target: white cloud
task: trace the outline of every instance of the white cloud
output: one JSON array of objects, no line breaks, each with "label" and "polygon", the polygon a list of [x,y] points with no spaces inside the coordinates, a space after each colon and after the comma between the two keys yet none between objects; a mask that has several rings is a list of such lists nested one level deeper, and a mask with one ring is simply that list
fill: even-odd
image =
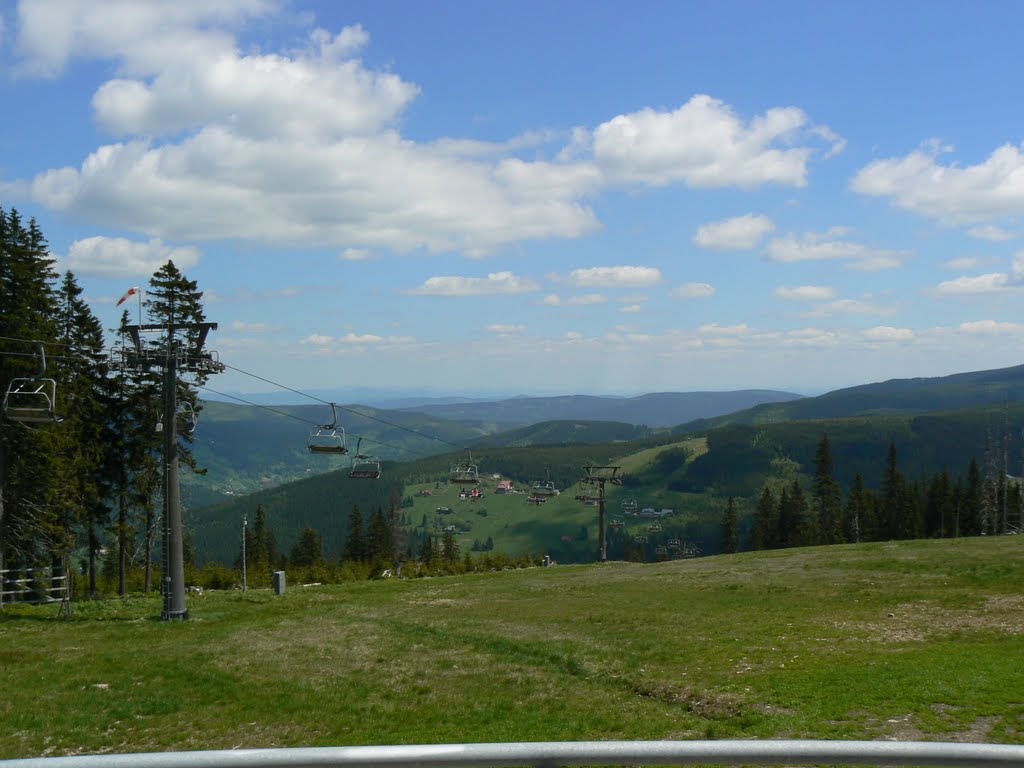
[{"label": "white cloud", "polygon": [[1004,273],[989,273],[972,277],[964,276],[951,280],[942,282],[934,289],[934,293],[940,296],[960,296],[979,295],[1005,292],[1011,288],[1008,275]]},{"label": "white cloud", "polygon": [[519,277],[509,271],[488,274],[486,278],[457,276],[438,276],[427,279],[420,287],[406,291],[411,294],[441,296],[472,296],[527,293],[540,290],[539,284],[530,278]]},{"label": "white cloud", "polygon": [[721,325],[717,323],[703,324],[698,328],[699,333],[718,336],[743,336],[749,334],[752,330],[747,324],[725,325]]},{"label": "white cloud", "polygon": [[1024,332],[1024,324],[1009,322],[1002,322],[991,320],[981,320],[961,323],[958,328],[963,333],[974,335],[1018,335]]},{"label": "white cloud", "polygon": [[858,193],[891,199],[896,206],[939,220],[954,222],[981,222],[1007,216],[1018,216],[1024,213],[1024,157],[1019,147],[1009,144],[998,147],[983,161],[975,165],[961,166],[956,164],[944,165],[938,162],[938,154],[950,150],[934,141],[904,157],[874,161],[859,171],[851,182],[852,189]]},{"label": "white cloud", "polygon": [[765,235],[775,230],[775,224],[769,217],[757,214],[748,214],[741,216],[705,224],[700,226],[693,240],[700,247],[721,250],[749,250],[755,248],[761,241]]},{"label": "white cloud", "polygon": [[907,341],[914,338],[914,332],[910,329],[885,326],[879,326],[865,330],[862,334],[865,339],[875,342],[886,342]]},{"label": "white cloud", "polygon": [[522,324],[504,324],[496,323],[487,326],[487,330],[499,334],[519,334],[526,331],[526,326]]},{"label": "white cloud", "polygon": [[835,289],[828,286],[820,286],[807,285],[792,287],[780,286],[775,289],[775,295],[782,299],[796,301],[821,301],[832,298],[836,295]]},{"label": "white cloud", "polygon": [[96,236],[76,241],[70,246],[67,260],[68,268],[76,273],[86,275],[100,275],[110,277],[128,277],[149,275],[156,271],[170,259],[180,271],[186,271],[199,263],[200,251],[193,247],[176,247],[167,245],[157,238],[144,243],[121,238]]},{"label": "white cloud", "polygon": [[952,270],[964,270],[976,268],[981,261],[975,257],[959,257],[944,262],[940,265],[944,268]]},{"label": "white cloud", "polygon": [[1014,255],[1009,272],[997,272],[984,274],[976,276],[964,276],[951,280],[941,282],[931,293],[940,296],[966,296],[1005,293],[1011,291],[1017,291],[1024,287],[1024,249]]},{"label": "white cloud", "polygon": [[1008,230],[992,225],[978,225],[968,229],[967,233],[972,237],[980,239],[997,242],[1012,240],[1018,238],[1017,234]]},{"label": "white cloud", "polygon": [[785,263],[816,260],[845,260],[848,267],[864,270],[874,270],[898,267],[911,256],[911,252],[894,250],[876,249],[864,244],[843,238],[849,231],[844,228],[836,228],[824,233],[807,232],[800,236],[789,234],[771,240],[767,247],[767,255],[771,260]]},{"label": "white cloud", "polygon": [[840,337],[836,332],[812,327],[790,330],[785,335],[786,343],[795,346],[836,346],[840,341]]},{"label": "white cloud", "polygon": [[632,266],[615,266],[611,267],[598,267],[577,269],[572,271],[566,278],[567,283],[580,287],[634,288],[648,286],[659,283],[662,278],[660,270],[652,267]]},{"label": "white cloud", "polygon": [[622,183],[641,183],[657,187],[681,181],[693,187],[758,186],[767,182],[800,187],[806,184],[807,165],[822,137],[820,130],[816,135],[803,110],[792,107],[770,109],[745,124],[726,103],[702,94],[693,96],[688,102],[672,112],[660,112],[649,108],[615,117],[595,128],[590,143],[595,161],[609,179]]},{"label": "white cloud", "polygon": [[353,261],[361,261],[373,259],[375,255],[372,250],[363,248],[346,248],[339,256],[342,260]]},{"label": "white cloud", "polygon": [[384,337],[374,334],[362,334],[348,333],[336,340],[345,344],[379,344],[385,340]]},{"label": "white cloud", "polygon": [[684,298],[706,298],[715,295],[715,288],[710,283],[692,282],[688,282],[680,285],[673,289],[670,293],[671,297]]},{"label": "white cloud", "polygon": [[[306,28],[304,41],[292,50],[266,51],[244,46],[235,35],[249,22],[269,23],[281,9],[272,0],[180,0],[170,3],[147,0],[42,0],[22,4],[17,50],[22,73],[54,77],[75,57],[110,62],[117,75],[99,86],[92,99],[95,121],[118,139],[97,148],[80,162],[0,185],[1,195],[28,199],[94,223],[170,240],[236,239],[263,243],[346,248],[341,258],[356,258],[368,250],[454,252],[480,257],[510,243],[539,238],[576,238],[601,226],[585,197],[612,185],[685,183],[694,186],[754,186],[765,183],[804,185],[810,156],[842,140],[794,107],[773,108],[744,122],[727,104],[702,94],[669,112],[647,109],[613,118],[593,130],[575,129],[570,146],[558,153],[550,131],[527,131],[510,140],[490,142],[442,137],[423,143],[403,138],[399,121],[420,93],[419,86],[386,69],[369,67],[358,55],[370,44],[370,34],[358,24],[335,31]],[[288,20],[295,26],[311,17],[295,14]]]},{"label": "white cloud", "polygon": [[560,306],[562,302],[561,298],[556,294],[548,294],[542,299],[542,303],[549,306]]},{"label": "white cloud", "polygon": [[642,311],[642,305],[638,304],[629,304],[621,307],[619,311],[622,313],[638,313]]},{"label": "white cloud", "polygon": [[249,322],[234,320],[230,326],[232,330],[259,333],[276,331],[280,330],[280,326],[272,324],[256,322]]},{"label": "white cloud", "polygon": [[320,334],[312,334],[303,339],[301,343],[316,346],[327,346],[333,344],[335,340],[333,337]]},{"label": "white cloud", "polygon": [[608,300],[604,295],[597,293],[593,293],[570,297],[567,301],[568,304],[573,305],[591,305],[604,303]]},{"label": "white cloud", "polygon": [[835,301],[817,305],[808,315],[820,317],[842,314],[879,315],[891,315],[897,311],[897,307],[888,305],[882,305],[874,302],[861,299],[841,299]]}]

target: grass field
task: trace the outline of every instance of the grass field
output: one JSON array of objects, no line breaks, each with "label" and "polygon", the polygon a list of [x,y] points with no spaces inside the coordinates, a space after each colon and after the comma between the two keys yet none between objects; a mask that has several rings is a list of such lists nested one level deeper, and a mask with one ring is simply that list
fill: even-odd
[{"label": "grass field", "polygon": [[190,621],[161,623],[159,599],[75,603],[71,619],[60,619],[55,607],[5,606],[0,612],[0,757],[248,747],[599,739],[673,739],[739,737],[919,739],[1024,743],[1024,536],[945,541],[902,542],[743,554],[663,563],[563,566],[434,579],[361,582],[327,587],[291,585],[279,598],[268,591],[210,593],[190,597]]}]

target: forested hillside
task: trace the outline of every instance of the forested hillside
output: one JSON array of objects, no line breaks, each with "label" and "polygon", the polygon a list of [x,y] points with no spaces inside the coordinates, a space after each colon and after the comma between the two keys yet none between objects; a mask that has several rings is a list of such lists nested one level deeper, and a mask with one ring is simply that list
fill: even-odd
[{"label": "forested hillside", "polygon": [[506,430],[518,425],[565,419],[613,421],[652,427],[673,426],[699,418],[708,418],[741,410],[763,403],[788,402],[802,397],[794,393],[770,390],[740,390],[720,392],[679,392],[653,393],[632,397],[605,397],[578,395],[551,397],[523,397],[496,401],[449,404],[428,404],[409,409],[447,419],[492,422],[505,425]]},{"label": "forested hillside", "polygon": [[711,419],[699,419],[678,427],[681,432],[705,429],[730,423],[764,424],[784,421],[892,414],[908,414],[950,410],[975,406],[1024,401],[1024,365],[1007,368],[963,373],[941,377],[898,379],[846,388],[804,399],[760,405]]}]

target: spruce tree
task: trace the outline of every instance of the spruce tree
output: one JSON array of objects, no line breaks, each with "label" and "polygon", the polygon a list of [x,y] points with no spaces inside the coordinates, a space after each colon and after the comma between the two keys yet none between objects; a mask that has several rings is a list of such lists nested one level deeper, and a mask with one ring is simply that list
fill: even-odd
[{"label": "spruce tree", "polygon": [[739,551],[740,540],[739,521],[738,515],[733,497],[729,495],[723,515],[722,528],[722,550],[724,553],[731,554]]},{"label": "spruce tree", "polygon": [[813,491],[814,523],[808,535],[808,544],[815,543],[832,544],[846,541],[842,526],[842,508],[840,488],[833,476],[834,469],[831,449],[827,433],[823,435],[817,446],[815,457],[815,473],[813,481]]},{"label": "spruce tree", "polygon": [[[57,335],[57,305],[54,287],[56,276],[45,238],[34,219],[26,226],[17,210],[6,211],[0,206],[0,368],[0,385],[7,387],[13,378],[38,376],[41,363],[40,344],[46,354],[52,355],[56,348],[51,346]],[[0,571],[11,565],[35,565],[49,560],[55,542],[51,541],[57,518],[57,503],[62,490],[55,484],[57,452],[54,447],[54,429],[24,429],[6,419],[0,419]],[[53,378],[49,368],[43,376]]]},{"label": "spruce tree", "polygon": [[367,546],[363,518],[358,505],[353,505],[348,521],[348,530],[343,553],[343,560],[350,563],[367,562]]},{"label": "spruce tree", "polygon": [[108,502],[115,487],[119,458],[113,450],[112,428],[115,406],[102,325],[81,297],[82,290],[71,272],[66,272],[58,293],[60,323],[58,341],[63,351],[57,366],[62,384],[61,402],[66,403],[64,420],[55,436],[59,445],[60,486],[65,489],[59,525],[67,547],[60,553],[65,557],[74,543],[74,525],[78,523],[85,532],[88,557],[89,592],[94,595],[97,590],[97,560],[110,514]]},{"label": "spruce tree", "polygon": [[753,538],[753,546],[754,550],[773,549],[779,547],[778,526],[778,506],[769,486],[765,485],[762,491],[755,513],[755,524]]}]

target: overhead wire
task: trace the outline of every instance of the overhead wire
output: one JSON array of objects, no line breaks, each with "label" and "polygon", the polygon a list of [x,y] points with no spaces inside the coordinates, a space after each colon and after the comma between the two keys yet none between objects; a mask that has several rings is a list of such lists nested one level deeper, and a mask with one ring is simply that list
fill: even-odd
[{"label": "overhead wire", "polygon": [[[337,404],[307,392],[302,391],[221,361],[223,367],[279,388],[377,423],[458,449],[468,451],[467,447],[419,430],[389,421],[353,408]],[[278,411],[227,393],[222,393],[200,384],[199,387],[219,396],[228,398],[302,421],[313,426],[319,426],[314,422],[282,411]],[[48,344],[56,346],[73,348],[77,345],[54,341],[46,341],[0,336],[0,341],[9,341],[30,344]],[[392,445],[370,438],[363,438],[377,444],[413,453],[407,448]],[[5,351],[0,354],[15,356],[35,357],[36,353],[26,352],[22,353]],[[55,356],[50,359],[90,359],[83,357]],[[105,350],[104,346],[96,350]]]},{"label": "overhead wire", "polygon": [[333,406],[338,409],[387,426],[414,434],[420,437],[442,443],[461,450],[466,450],[465,446],[457,444],[439,437],[374,416],[362,412],[356,409],[336,404],[311,394],[287,386],[228,364],[222,363],[224,367],[280,388],[322,403]]}]

